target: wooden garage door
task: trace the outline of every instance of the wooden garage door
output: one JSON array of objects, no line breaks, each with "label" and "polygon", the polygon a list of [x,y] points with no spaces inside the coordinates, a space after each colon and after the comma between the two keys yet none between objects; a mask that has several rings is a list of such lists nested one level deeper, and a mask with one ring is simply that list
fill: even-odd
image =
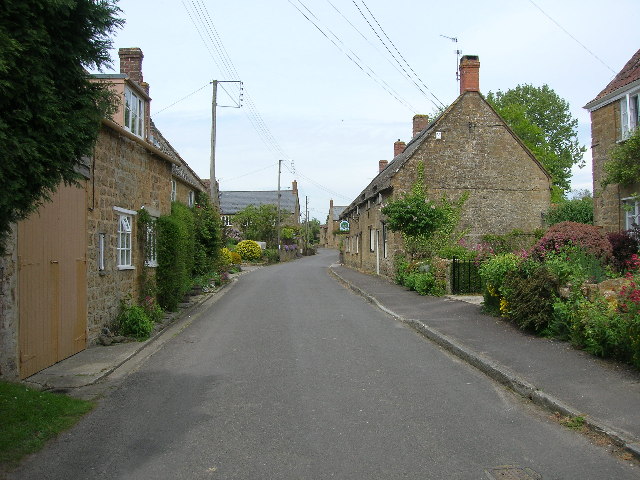
[{"label": "wooden garage door", "polygon": [[19,279],[18,288],[19,322],[20,376],[25,378],[45,368],[86,348],[87,295],[86,264],[87,234],[86,184],[81,188],[62,185],[51,200],[41,207],[39,211],[18,225],[18,251]]}]

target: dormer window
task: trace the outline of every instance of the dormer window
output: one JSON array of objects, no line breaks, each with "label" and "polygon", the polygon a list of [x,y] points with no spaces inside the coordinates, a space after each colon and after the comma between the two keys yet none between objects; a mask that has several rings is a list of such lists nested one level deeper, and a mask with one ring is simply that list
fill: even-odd
[{"label": "dormer window", "polygon": [[144,99],[127,86],[125,89],[125,100],[124,123],[125,128],[135,135],[140,137],[144,137],[144,120],[145,106]]},{"label": "dormer window", "polygon": [[640,124],[640,114],[639,95],[636,91],[635,93],[626,95],[620,100],[621,122],[621,140],[624,140],[630,137],[633,132]]}]

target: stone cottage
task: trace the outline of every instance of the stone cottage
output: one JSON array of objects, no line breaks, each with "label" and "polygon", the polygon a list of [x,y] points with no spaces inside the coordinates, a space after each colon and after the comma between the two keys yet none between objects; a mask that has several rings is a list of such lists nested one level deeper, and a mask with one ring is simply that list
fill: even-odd
[{"label": "stone cottage", "polygon": [[416,182],[419,163],[424,165],[424,181],[430,198],[438,199],[445,195],[450,200],[458,200],[466,191],[469,196],[464,206],[460,227],[466,231],[469,243],[479,242],[484,234],[502,234],[517,228],[527,232],[543,227],[543,216],[550,204],[550,175],[479,92],[479,60],[477,56],[464,56],[460,63],[460,96],[432,122],[423,115],[414,116],[414,136],[408,144],[398,141],[394,146],[395,157],[387,165],[383,160],[379,165],[380,172],[339,217],[350,222],[350,232],[344,243],[344,263],[356,268],[389,276],[393,276],[393,259],[395,254],[404,252],[401,235],[388,231],[381,211],[383,205],[409,191]]},{"label": "stone cottage", "polygon": [[336,206],[333,204],[333,200],[330,200],[329,211],[326,222],[325,224],[321,226],[320,239],[320,245],[326,248],[332,248],[336,249],[340,247],[341,242],[345,236],[345,233],[340,233],[340,214],[348,207],[344,206]]},{"label": "stone cottage", "polygon": [[608,232],[616,232],[629,229],[634,224],[640,224],[640,203],[635,195],[640,194],[640,181],[630,185],[612,184],[603,189],[601,184],[604,177],[604,165],[609,159],[609,152],[617,144],[625,141],[640,124],[640,51],[639,49],[608,85],[590,102],[585,107],[591,114],[593,191],[594,195],[594,223]]},{"label": "stone cottage", "polygon": [[[85,177],[80,186],[61,186],[51,200],[26,220],[18,223],[8,246],[9,254],[0,260],[0,269],[3,273],[0,296],[0,375],[7,379],[24,378],[86,348],[118,316],[121,300],[138,299],[140,272],[143,266],[156,267],[155,248],[149,248],[145,259],[137,235],[137,212],[144,208],[153,218],[170,213],[172,200],[183,192],[185,204],[189,201],[188,191],[204,190],[203,186],[151,122],[149,88],[142,76],[142,53],[139,48],[119,49],[120,74],[94,75],[94,81],[108,83],[119,99],[118,109],[112,117],[103,119],[92,157],[83,159],[83,173]],[[146,243],[155,244],[155,233],[151,227],[144,235]]]},{"label": "stone cottage", "polygon": [[[269,191],[220,191],[219,196],[220,212],[223,225],[228,226],[233,226],[233,216],[250,205],[258,207],[262,205],[277,205],[278,201],[278,190],[271,190]],[[299,194],[296,180],[292,181],[292,190],[280,190],[280,207],[282,212],[288,212],[287,216],[283,218],[283,224],[290,224],[296,226],[300,225],[300,211]]]}]

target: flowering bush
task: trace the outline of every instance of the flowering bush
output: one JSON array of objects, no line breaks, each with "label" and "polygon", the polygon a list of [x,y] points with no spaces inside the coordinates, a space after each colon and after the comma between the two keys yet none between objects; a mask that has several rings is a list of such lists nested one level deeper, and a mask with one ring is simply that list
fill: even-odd
[{"label": "flowering bush", "polygon": [[631,231],[624,231],[626,232],[614,233],[608,233],[608,239],[612,247],[612,264],[615,269],[620,272],[625,272],[628,268],[627,262],[631,259],[631,256],[638,253],[640,243],[637,238],[633,235]]},{"label": "flowering bush", "polygon": [[259,244],[252,240],[242,240],[236,247],[236,253],[240,255],[243,260],[252,261],[259,260],[262,256],[262,250]]},{"label": "flowering bush", "polygon": [[532,251],[533,255],[538,258],[544,258],[547,252],[552,251],[557,251],[563,246],[569,244],[580,246],[587,252],[592,254],[604,260],[608,260],[611,258],[612,250],[611,244],[602,231],[595,226],[571,222],[561,222],[549,228],[543,237],[537,242]]},{"label": "flowering bush", "polygon": [[232,253],[227,247],[221,249],[221,262],[223,267],[229,266],[230,265],[234,263],[232,257]]},{"label": "flowering bush", "polygon": [[230,252],[231,256],[231,263],[234,265],[238,265],[242,263],[242,258],[240,254],[235,251],[232,251]]}]

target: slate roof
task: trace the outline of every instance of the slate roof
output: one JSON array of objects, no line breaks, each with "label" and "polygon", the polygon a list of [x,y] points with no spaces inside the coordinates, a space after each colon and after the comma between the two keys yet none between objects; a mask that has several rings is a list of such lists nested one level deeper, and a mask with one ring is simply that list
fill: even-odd
[{"label": "slate roof", "polygon": [[598,94],[596,98],[587,104],[585,108],[589,109],[599,105],[601,100],[619,90],[622,88],[640,80],[640,50],[638,50],[608,85]]},{"label": "slate roof", "polygon": [[[250,205],[258,206],[271,204],[272,205],[277,205],[278,191],[275,190],[271,191],[220,191],[220,207],[222,215],[233,215]],[[292,213],[296,213],[296,204],[297,198],[292,194],[292,190],[281,190],[280,206],[282,210]]]},{"label": "slate roof", "polygon": [[335,206],[334,204],[333,209],[333,221],[338,221],[341,213],[348,207],[346,206]]}]

